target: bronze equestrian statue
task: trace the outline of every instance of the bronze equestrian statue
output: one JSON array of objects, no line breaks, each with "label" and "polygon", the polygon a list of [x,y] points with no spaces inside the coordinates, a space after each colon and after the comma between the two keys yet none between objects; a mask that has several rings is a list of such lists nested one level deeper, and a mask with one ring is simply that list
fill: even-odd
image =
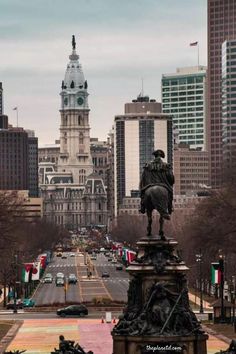
[{"label": "bronze equestrian statue", "polygon": [[165,153],[161,150],[157,150],[153,152],[154,158],[153,160],[145,164],[142,175],[140,183],[140,191],[141,203],[140,212],[144,214],[147,213],[148,219],[147,235],[151,237],[152,231],[152,212],[155,208],[159,212],[160,216],[160,225],[159,234],[163,240],[165,238],[163,229],[164,219],[170,220],[170,216],[173,210],[172,205],[173,197],[173,193],[174,177],[171,165],[162,161],[162,158],[165,158]]}]

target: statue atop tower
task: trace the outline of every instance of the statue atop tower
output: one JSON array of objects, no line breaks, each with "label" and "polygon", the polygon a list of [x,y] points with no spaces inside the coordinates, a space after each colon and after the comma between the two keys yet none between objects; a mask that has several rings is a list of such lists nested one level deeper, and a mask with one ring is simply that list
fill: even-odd
[{"label": "statue atop tower", "polygon": [[75,50],[76,48],[76,44],[75,37],[76,36],[72,35],[72,49]]}]

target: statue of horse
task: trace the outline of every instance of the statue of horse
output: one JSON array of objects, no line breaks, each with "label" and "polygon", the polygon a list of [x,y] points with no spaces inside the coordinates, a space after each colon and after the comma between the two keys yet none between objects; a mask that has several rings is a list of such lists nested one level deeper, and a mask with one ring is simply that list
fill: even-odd
[{"label": "statue of horse", "polygon": [[148,216],[147,236],[151,236],[152,234],[152,213],[154,209],[158,211],[160,215],[159,224],[160,225],[159,230],[159,235],[163,241],[164,240],[166,239],[165,237],[163,228],[165,219],[168,220],[170,219],[170,215],[168,213],[168,190],[163,186],[158,185],[154,185],[149,187],[145,190],[143,202],[146,210],[147,218]]}]

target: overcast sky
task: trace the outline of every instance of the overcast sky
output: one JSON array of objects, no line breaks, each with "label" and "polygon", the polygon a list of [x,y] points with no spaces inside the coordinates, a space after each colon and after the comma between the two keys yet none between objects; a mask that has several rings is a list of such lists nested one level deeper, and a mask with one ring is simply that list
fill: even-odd
[{"label": "overcast sky", "polygon": [[16,112],[11,109],[17,105],[19,109],[19,125],[27,129],[33,129],[39,138],[39,144],[52,143],[59,137],[60,112],[60,88],[71,51],[71,35],[76,34],[77,50],[89,88],[89,95],[91,136],[105,139],[112,126],[115,115],[124,113],[124,102],[129,102],[141,92],[141,79],[144,78],[144,93],[160,101],[161,74],[174,72],[177,67],[197,65],[197,48],[188,46],[190,42],[199,41],[200,47],[200,63],[206,65],[207,19],[206,0],[39,0],[0,0],[0,76],[4,89],[4,113],[8,115],[10,123],[16,126]]}]

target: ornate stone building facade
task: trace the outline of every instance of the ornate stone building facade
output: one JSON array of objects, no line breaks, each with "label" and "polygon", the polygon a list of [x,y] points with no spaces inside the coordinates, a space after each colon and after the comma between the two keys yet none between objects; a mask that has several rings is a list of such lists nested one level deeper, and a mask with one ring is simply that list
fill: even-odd
[{"label": "ornate stone building facade", "polygon": [[65,76],[61,88],[61,105],[60,112],[61,116],[60,135],[60,152],[58,158],[53,161],[42,161],[39,165],[41,183],[40,187],[42,196],[44,201],[44,216],[49,220],[73,230],[83,227],[107,226],[107,197],[106,188],[102,177],[98,174],[93,173],[93,167],[90,149],[90,134],[88,96],[88,85],[83,73],[81,64],[79,62],[79,56],[76,52],[76,43],[73,35],[72,44],[72,53],[69,57],[70,60],[67,66]]}]

